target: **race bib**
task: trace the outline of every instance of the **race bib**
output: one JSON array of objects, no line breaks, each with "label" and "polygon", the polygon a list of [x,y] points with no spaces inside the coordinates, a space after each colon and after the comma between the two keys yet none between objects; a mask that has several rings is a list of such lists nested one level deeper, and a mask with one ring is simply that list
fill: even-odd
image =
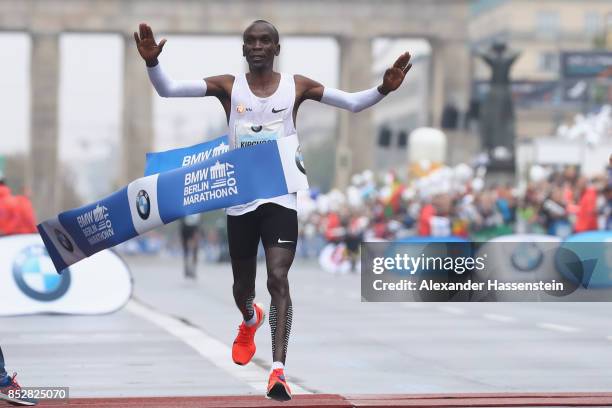
[{"label": "race bib", "polygon": [[268,142],[273,141],[285,136],[285,132],[282,119],[276,121],[261,125],[254,124],[246,122],[239,122],[235,124],[236,147],[241,148]]}]

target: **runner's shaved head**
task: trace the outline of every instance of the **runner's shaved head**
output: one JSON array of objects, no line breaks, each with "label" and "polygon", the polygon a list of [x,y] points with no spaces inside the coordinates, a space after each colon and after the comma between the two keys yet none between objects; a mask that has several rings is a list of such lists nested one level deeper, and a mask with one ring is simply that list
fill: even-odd
[{"label": "runner's shaved head", "polygon": [[275,26],[269,22],[265,20],[255,20],[247,27],[243,33],[243,41],[246,37],[246,34],[250,29],[256,25],[263,25],[267,26],[270,31],[270,33],[275,44],[279,44],[279,34]]}]

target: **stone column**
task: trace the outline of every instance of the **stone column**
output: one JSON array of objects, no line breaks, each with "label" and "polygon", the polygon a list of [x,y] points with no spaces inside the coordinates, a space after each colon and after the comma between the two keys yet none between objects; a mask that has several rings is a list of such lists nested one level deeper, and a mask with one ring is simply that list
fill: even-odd
[{"label": "stone column", "polygon": [[471,60],[468,45],[464,42],[447,39],[433,39],[431,43],[432,50],[431,57],[429,110],[430,114],[429,122],[432,127],[440,128],[443,109],[447,103],[453,103],[462,114],[467,110],[470,87],[470,68]]},{"label": "stone column", "polygon": [[59,39],[57,34],[47,34],[35,33],[32,35],[30,81],[31,91],[31,119],[29,165],[27,175],[27,184],[32,193],[32,199],[38,220],[42,221],[57,214],[58,210],[60,182],[58,168],[58,99],[60,59],[59,50]]},{"label": "stone column", "polygon": [[122,167],[120,174],[119,186],[125,185],[133,180],[143,176],[146,153],[152,151],[154,138],[152,112],[152,95],[153,89],[148,78],[145,64],[138,53],[132,33],[124,37],[124,55],[123,98],[123,109],[122,113],[123,125],[121,161]]},{"label": "stone column", "polygon": [[[339,124],[336,148],[336,162],[335,187],[342,189],[348,186],[352,174],[363,170],[372,168],[374,161],[375,134],[372,119],[371,109],[367,109],[356,114],[342,109],[339,115]],[[341,37],[339,41],[340,51],[340,74],[339,89],[350,92],[360,91],[372,87],[372,47],[370,38]]]}]

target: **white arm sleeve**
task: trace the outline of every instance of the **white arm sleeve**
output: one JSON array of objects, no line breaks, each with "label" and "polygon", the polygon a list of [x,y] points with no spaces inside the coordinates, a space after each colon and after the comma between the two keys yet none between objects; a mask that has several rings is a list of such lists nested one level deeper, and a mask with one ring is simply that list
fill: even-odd
[{"label": "white arm sleeve", "polygon": [[323,94],[320,102],[354,112],[358,112],[364,109],[372,106],[384,98],[385,95],[381,94],[376,87],[363,91],[352,93],[347,92],[332,88],[324,87]]},{"label": "white arm sleeve", "polygon": [[202,97],[206,95],[207,85],[205,79],[197,80],[174,80],[167,76],[158,62],[158,64],[153,67],[147,67],[148,74],[151,82],[156,90],[159,96],[164,97]]}]

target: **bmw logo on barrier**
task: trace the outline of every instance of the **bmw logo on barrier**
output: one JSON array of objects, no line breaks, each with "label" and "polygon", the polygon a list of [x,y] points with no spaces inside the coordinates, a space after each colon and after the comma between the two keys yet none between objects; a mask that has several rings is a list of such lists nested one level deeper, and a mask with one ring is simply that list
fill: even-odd
[{"label": "bmw logo on barrier", "polygon": [[54,233],[55,233],[57,239],[63,248],[70,252],[74,252],[74,247],[70,240],[63,232],[58,229],[54,229]]},{"label": "bmw logo on barrier", "polygon": [[298,168],[303,174],[306,174],[303,158],[303,156],[301,152],[301,148],[299,145],[298,147],[295,154],[295,161]]},{"label": "bmw logo on barrier", "polygon": [[136,205],[137,211],[141,219],[145,220],[149,218],[150,212],[150,199],[148,193],[144,190],[140,190],[137,195],[136,200]]},{"label": "bmw logo on barrier", "polygon": [[534,243],[521,243],[513,252],[511,256],[511,263],[516,269],[522,272],[527,272],[532,271],[539,267],[543,261],[544,255],[541,249]]},{"label": "bmw logo on barrier", "polygon": [[70,271],[67,267],[61,274],[57,273],[49,256],[44,246],[36,243],[25,248],[18,253],[13,262],[12,270],[14,279],[18,287],[26,296],[39,301],[53,301],[62,297],[69,289],[71,282],[71,276]]}]

